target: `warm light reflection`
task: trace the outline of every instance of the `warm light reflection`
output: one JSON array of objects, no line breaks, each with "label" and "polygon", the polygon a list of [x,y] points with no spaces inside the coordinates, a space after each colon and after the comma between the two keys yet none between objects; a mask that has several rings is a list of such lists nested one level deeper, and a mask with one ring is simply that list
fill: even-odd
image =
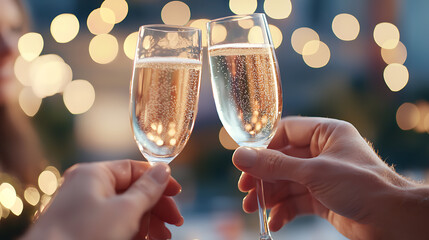
[{"label": "warm light reflection", "polygon": [[409,77],[409,73],[407,68],[403,65],[396,63],[392,63],[394,64],[390,64],[384,69],[383,76],[385,81],[387,85],[391,91],[396,92],[401,90],[407,85]]},{"label": "warm light reflection", "polygon": [[400,41],[399,41],[396,47],[392,49],[389,49],[381,48],[381,55],[384,61],[388,64],[396,63],[400,64],[404,64],[407,58],[407,50],[404,44]]},{"label": "warm light reflection", "polygon": [[59,61],[50,61],[46,62],[40,62],[37,67],[32,67],[32,79],[33,77],[32,85],[33,91],[36,96],[42,98],[53,95],[60,92],[64,89],[65,85],[72,80],[72,71],[71,67],[67,64],[63,62]]},{"label": "warm light reflection", "polygon": [[18,216],[22,213],[23,209],[23,204],[22,200],[18,197],[17,196],[14,204],[11,208],[10,207],[11,212],[17,216]]},{"label": "warm light reflection", "polygon": [[31,78],[29,73],[30,65],[31,67],[31,62],[28,61],[23,58],[24,57],[19,56],[16,60],[14,66],[14,72],[16,77],[22,85],[27,86],[31,86],[32,82],[31,83]]},{"label": "warm light reflection", "polygon": [[263,44],[265,43],[264,34],[261,27],[257,26],[253,26],[249,31],[248,35],[248,39],[249,43],[256,44]]},{"label": "warm light reflection", "polygon": [[254,13],[257,7],[257,0],[230,0],[229,3],[230,10],[235,14],[250,14]]},{"label": "warm light reflection", "polygon": [[47,195],[44,194],[41,198],[40,203],[40,212],[43,212],[50,202],[52,198],[51,196]]},{"label": "warm light reflection", "polygon": [[226,39],[227,35],[227,31],[225,27],[224,26],[219,24],[214,24],[211,30],[211,39],[213,44],[221,43],[222,42]]},{"label": "warm light reflection", "polygon": [[[314,51],[312,50],[317,48],[317,51],[313,54],[303,54],[303,59],[305,63],[309,66],[313,68],[319,68],[323,67],[328,64],[328,63],[330,59],[330,51],[328,46],[323,42],[315,40],[308,42],[304,47],[303,51],[304,53]],[[306,50],[308,49],[313,49],[311,50]]]},{"label": "warm light reflection", "polygon": [[56,190],[58,186],[58,182],[56,177],[54,173],[50,171],[46,170],[44,170],[39,176],[38,180],[38,184],[41,191],[44,193],[48,195],[52,195]]},{"label": "warm light reflection", "polygon": [[18,45],[18,49],[21,55],[25,60],[30,61],[34,60],[35,58],[39,56],[43,49],[44,43],[42,36],[38,33],[32,32],[25,34],[19,38]]},{"label": "warm light reflection", "polygon": [[[102,19],[108,23],[114,24],[115,23],[119,23],[124,20],[128,13],[128,5],[126,1],[124,0],[107,0],[102,3],[102,4],[100,8],[100,12]],[[112,11],[114,17],[112,22],[111,13]]]},{"label": "warm light reflection", "polygon": [[161,16],[162,20],[165,24],[176,25],[185,25],[190,19],[191,13],[189,8],[187,4],[183,2],[179,1],[171,1],[164,6],[161,12]]},{"label": "warm light reflection", "polygon": [[292,10],[292,4],[290,0],[265,0],[264,5],[264,10],[266,14],[270,17],[274,19],[283,19],[288,18]]},{"label": "warm light reflection", "polygon": [[283,36],[281,30],[277,27],[275,25],[269,24],[269,27],[274,47],[277,48],[281,45],[283,38]]},{"label": "warm light reflection", "polygon": [[50,28],[51,33],[53,37],[57,42],[61,43],[65,43],[69,42],[74,39],[77,35],[79,31],[79,26],[80,28],[79,22],[76,16],[72,14],[60,14],[53,19]]},{"label": "warm light reflection", "polygon": [[429,103],[425,101],[420,101],[416,103],[417,108],[419,109],[420,117],[418,124],[415,126],[414,130],[417,132],[422,133],[427,131],[426,124],[425,122],[429,115]]},{"label": "warm light reflection", "polygon": [[332,29],[335,35],[340,39],[346,41],[351,41],[357,38],[358,35],[360,30],[360,26],[358,21],[354,16],[350,14],[342,13],[343,14],[338,14],[333,20],[332,25]]},{"label": "warm light reflection", "polygon": [[113,36],[109,34],[102,34],[96,36],[90,41],[89,48],[89,52],[92,59],[96,62],[100,64],[106,64],[112,62],[116,57],[118,53],[118,43],[117,39]]},{"label": "warm light reflection", "polygon": [[80,114],[84,113],[89,110],[92,106],[94,102],[95,98],[95,91],[91,83],[85,80],[74,80],[68,84],[64,91],[63,96],[64,103],[68,110],[73,114]]},{"label": "warm light reflection", "polygon": [[410,130],[416,127],[420,120],[420,114],[419,110],[417,106],[411,103],[403,103],[398,109],[396,115],[396,120],[399,127],[403,130]]},{"label": "warm light reflection", "polygon": [[127,36],[124,42],[124,47],[123,45],[124,52],[127,57],[132,60],[134,60],[134,58],[136,50],[136,46],[138,38],[138,32],[133,32]]},{"label": "warm light reflection", "polygon": [[[114,25],[113,23],[103,20],[102,15],[101,17],[101,12],[100,8],[97,8],[90,13],[87,19],[87,25],[90,32],[95,35],[102,34],[106,34],[110,32],[113,29]],[[106,20],[107,16],[114,17],[114,13],[109,9],[104,9],[103,11],[103,15]],[[108,13],[110,10],[110,16]]]},{"label": "warm light reflection", "polygon": [[24,192],[24,197],[27,202],[31,205],[34,206],[38,204],[40,200],[40,194],[38,190],[34,187],[28,187]]},{"label": "warm light reflection", "polygon": [[[304,27],[296,29],[296,30],[292,33],[291,42],[293,48],[297,53],[302,54],[303,52],[304,46],[310,41],[315,40],[319,41],[320,39],[318,34],[313,29],[305,27]],[[318,50],[316,49],[317,50],[313,52],[315,52]]]},{"label": "warm light reflection", "polygon": [[36,96],[31,88],[23,88],[20,93],[19,96],[19,104],[24,113],[28,116],[33,117],[38,111],[40,107],[42,102],[41,98]]},{"label": "warm light reflection", "polygon": [[397,27],[391,23],[385,22],[376,25],[374,29],[373,36],[376,43],[381,47],[387,49],[392,49],[396,47],[400,39],[400,35],[399,31]]},{"label": "warm light reflection", "polygon": [[[226,149],[230,150],[234,150],[239,147],[237,143],[233,140],[227,132],[224,127],[222,127],[219,133],[219,140],[222,146]],[[251,126],[250,127],[251,129]]]},{"label": "warm light reflection", "polygon": [[0,202],[5,208],[9,209],[15,204],[16,198],[16,192],[13,186],[10,184],[6,182],[5,182],[0,185]]},{"label": "warm light reflection", "polygon": [[205,47],[207,47],[207,23],[211,20],[207,19],[199,19],[194,21],[190,24],[190,28],[191,27],[197,28],[201,30],[202,46]]}]

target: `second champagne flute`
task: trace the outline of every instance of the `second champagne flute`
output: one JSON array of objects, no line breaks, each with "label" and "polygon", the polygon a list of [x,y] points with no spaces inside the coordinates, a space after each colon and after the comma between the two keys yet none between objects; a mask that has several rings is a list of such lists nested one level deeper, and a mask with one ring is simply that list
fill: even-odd
[{"label": "second champagne flute", "polygon": [[[252,14],[250,15],[239,15],[217,19],[208,23],[208,40],[212,87],[217,111],[221,121],[229,135],[241,146],[266,148],[275,134],[277,124],[281,117],[282,107],[282,92],[277,62],[267,22],[264,14]],[[263,181],[259,180],[256,185],[258,208],[259,206],[260,240],[272,240],[267,224],[263,187]]]}]

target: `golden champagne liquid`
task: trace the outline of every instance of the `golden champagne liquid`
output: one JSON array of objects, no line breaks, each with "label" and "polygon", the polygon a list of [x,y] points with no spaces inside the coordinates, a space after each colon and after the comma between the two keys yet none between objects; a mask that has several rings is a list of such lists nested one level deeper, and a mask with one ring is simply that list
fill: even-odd
[{"label": "golden champagne liquid", "polygon": [[132,123],[135,138],[140,150],[147,160],[152,162],[163,161],[168,163],[172,160],[181,152],[189,138],[193,128],[197,111],[201,73],[201,62],[196,60],[170,57],[162,58],[160,57],[143,59],[136,62],[133,75],[132,98],[133,102],[131,103]]},{"label": "golden champagne liquid", "polygon": [[273,47],[267,44],[226,44],[212,47],[209,50],[212,83],[216,107],[220,118],[226,130],[237,143],[241,146],[247,146],[262,147],[268,145],[275,133],[277,124],[281,117],[282,107],[282,96],[280,79]]}]

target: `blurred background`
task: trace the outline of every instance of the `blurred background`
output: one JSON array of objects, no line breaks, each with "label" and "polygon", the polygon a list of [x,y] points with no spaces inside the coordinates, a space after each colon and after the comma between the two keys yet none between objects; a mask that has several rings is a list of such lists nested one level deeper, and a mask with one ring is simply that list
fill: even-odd
[{"label": "blurred background", "polygon": [[[20,38],[19,45],[20,54],[14,66],[17,79],[14,89],[20,108],[34,124],[49,166],[39,176],[37,186],[24,186],[20,192],[16,189],[19,184],[9,176],[4,177],[0,186],[0,237],[11,237],[23,231],[35,213],[46,205],[59,184],[60,178],[65,169],[76,163],[124,158],[143,159],[133,139],[128,115],[129,88],[138,29],[140,25],[160,23],[191,26],[201,28],[205,39],[205,24],[208,20],[235,14],[266,13],[277,55],[283,88],[283,116],[296,115],[329,117],[350,121],[371,142],[381,157],[403,174],[418,180],[429,179],[429,48],[427,44],[429,29],[428,1],[382,0],[375,1],[329,0],[325,1],[311,0],[187,0],[179,1],[157,0],[70,0],[66,1],[46,0],[28,0],[26,4],[32,22],[29,31]],[[235,187],[240,174],[231,164],[231,157],[236,146],[226,133],[218,118],[212,96],[206,50],[204,56],[199,110],[193,134],[184,150],[171,164],[173,176],[183,185],[183,191],[176,199],[186,221],[182,228],[171,227],[174,239],[253,239],[257,238],[258,224],[257,214],[245,215],[241,209],[241,200],[244,195]],[[323,220],[313,217],[300,217],[272,236],[276,239],[345,239]]]}]

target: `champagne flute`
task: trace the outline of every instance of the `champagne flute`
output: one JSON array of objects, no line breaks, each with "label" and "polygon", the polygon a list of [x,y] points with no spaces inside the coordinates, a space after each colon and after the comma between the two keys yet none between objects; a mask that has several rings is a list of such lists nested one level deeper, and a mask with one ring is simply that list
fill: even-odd
[{"label": "champagne flute", "polygon": [[[135,140],[143,156],[152,164],[159,162],[169,163],[182,151],[190,136],[194,125],[198,107],[202,63],[201,30],[194,28],[164,25],[147,25],[141,27],[139,31],[130,90],[130,117]],[[149,239],[149,233],[145,239]]]},{"label": "champagne flute", "polygon": [[[241,146],[266,148],[274,136],[282,111],[282,94],[280,78],[276,57],[265,15],[259,13],[248,15],[239,15],[217,19],[208,23],[208,45],[213,93],[218,114],[223,125],[231,137]],[[272,239],[267,224],[266,212],[263,189],[263,181],[259,180],[256,185],[258,208],[259,208],[260,240]]]}]

